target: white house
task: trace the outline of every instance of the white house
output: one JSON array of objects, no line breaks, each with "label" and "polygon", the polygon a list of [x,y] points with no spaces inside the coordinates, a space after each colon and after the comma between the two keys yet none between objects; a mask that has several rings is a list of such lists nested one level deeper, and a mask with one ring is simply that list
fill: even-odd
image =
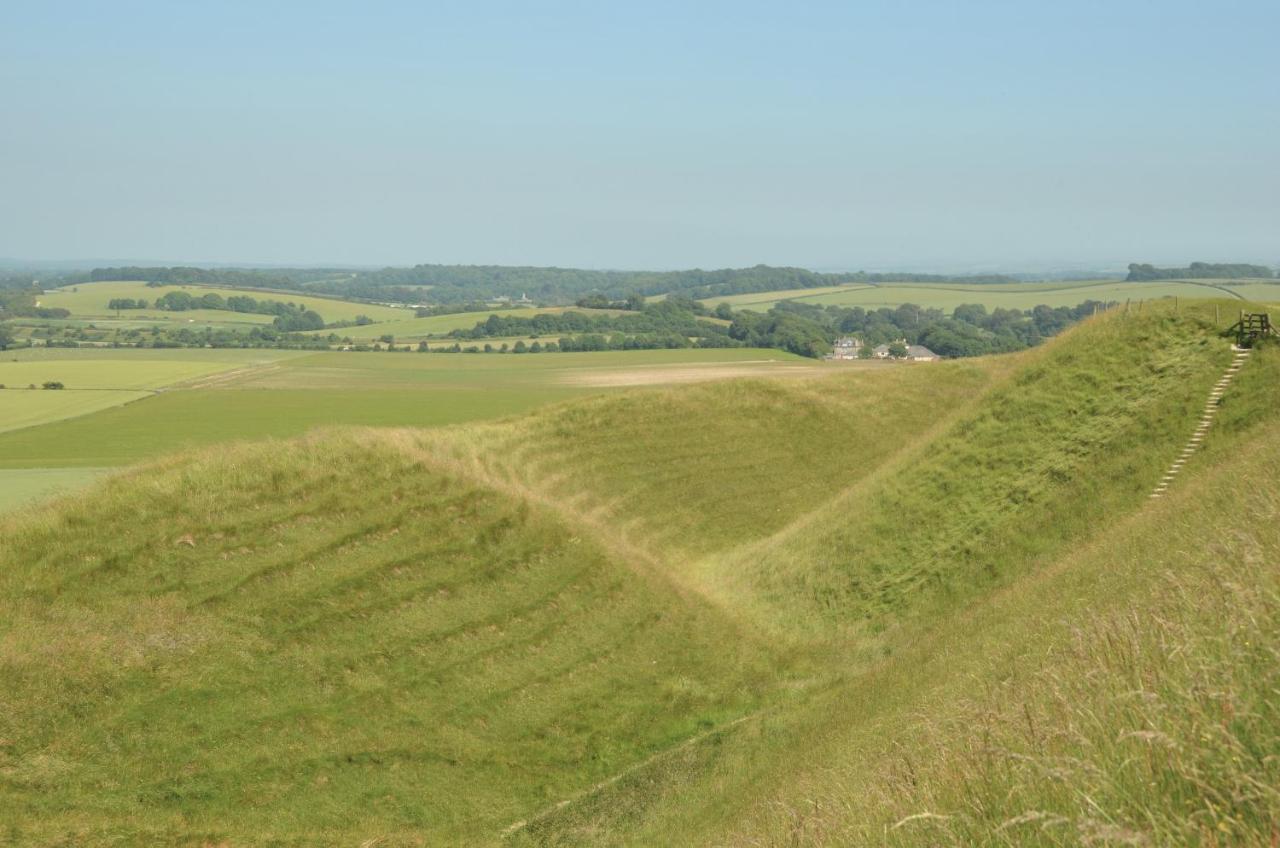
[{"label": "white house", "polygon": [[834,344],[832,353],[829,358],[833,360],[852,360],[857,359],[863,344],[860,340],[854,337],[849,336],[836,339]]},{"label": "white house", "polygon": [[907,345],[907,359],[914,361],[938,361],[941,357],[926,347],[921,345]]},{"label": "white house", "polygon": [[[941,357],[923,345],[907,345],[904,340],[900,340],[894,343],[903,345],[907,351],[905,359],[909,361],[938,361]],[[885,359],[890,358],[889,349],[890,345],[880,345],[874,349],[873,354],[875,358]]]}]

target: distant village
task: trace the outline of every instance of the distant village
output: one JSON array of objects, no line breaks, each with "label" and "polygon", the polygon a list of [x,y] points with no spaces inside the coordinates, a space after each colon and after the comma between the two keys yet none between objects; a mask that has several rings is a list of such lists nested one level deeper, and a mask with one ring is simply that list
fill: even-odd
[{"label": "distant village", "polygon": [[936,361],[942,358],[924,345],[908,344],[904,339],[870,348],[857,337],[847,336],[836,339],[832,353],[825,357],[830,360],[889,359],[912,361]]}]

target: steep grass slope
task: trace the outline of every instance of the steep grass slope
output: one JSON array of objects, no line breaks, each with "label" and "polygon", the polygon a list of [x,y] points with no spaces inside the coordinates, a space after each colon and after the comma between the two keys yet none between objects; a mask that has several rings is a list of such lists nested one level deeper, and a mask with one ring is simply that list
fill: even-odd
[{"label": "steep grass slope", "polygon": [[834,503],[801,533],[790,533],[731,558],[728,566],[785,610],[844,623],[853,619],[870,620],[932,601],[946,607],[1053,559],[1144,499],[1195,422],[1208,390],[1231,359],[1227,345],[1190,314],[1132,321],[1120,316],[1084,324],[1059,343],[1036,352],[1012,378],[986,395],[978,409],[931,443],[921,455],[872,491],[856,491]]},{"label": "steep grass slope", "polygon": [[892,372],[859,370],[808,380],[743,380],[595,398],[554,408],[542,415],[421,440],[430,450],[450,452],[498,475],[608,520],[648,546],[679,561],[765,535],[826,501],[852,481],[867,474],[973,402],[1010,362],[990,360],[902,368]]},{"label": "steep grass slope", "polygon": [[1260,350],[1224,399],[1216,428],[1167,501],[1149,501],[1135,485],[1133,509],[1098,521],[1087,536],[967,603],[928,604],[929,613],[883,631],[859,659],[800,698],[775,705],[718,746],[692,751],[548,817],[519,844],[587,845],[666,844],[673,832],[692,845],[1271,845],[1280,829],[1280,729],[1274,698],[1280,655],[1280,535],[1274,482],[1280,472],[1280,349]]},{"label": "steep grass slope", "polygon": [[[872,466],[981,390],[994,366],[905,369],[888,382],[853,373],[828,382],[764,382],[643,392],[557,408],[519,423],[471,431],[353,431],[180,457],[112,480],[82,497],[6,521],[0,533],[0,833],[34,844],[125,841],[308,844],[386,838],[393,844],[484,841],[649,759],[746,718],[813,672],[806,659],[760,638],[737,611],[713,603],[651,540],[590,498],[575,498],[537,473],[517,474],[524,456],[566,450],[581,433],[582,463],[598,460],[590,446],[613,441],[600,416],[631,429],[614,453],[632,481],[648,466],[654,483],[627,507],[654,509],[651,529],[675,521],[694,547],[700,512],[713,540],[768,528],[829,496],[827,481]],[[713,456],[748,456],[724,465],[717,488]]]},{"label": "steep grass slope", "polygon": [[429,440],[432,451],[446,452],[599,516],[662,555],[674,578],[692,581],[781,634],[884,623],[906,610],[952,604],[1053,558],[1115,516],[1139,505],[1192,429],[1210,387],[1230,360],[1229,346],[1206,320],[1214,310],[1112,315],[1085,323],[1050,345],[1012,357],[903,369],[892,375],[865,372],[787,384],[742,382],[570,404],[529,419]]},{"label": "steep grass slope", "polygon": [[522,499],[459,479],[367,439],[334,436],[181,459],[110,483],[93,494],[3,528],[0,590],[0,833],[19,844],[187,843],[228,838],[239,844],[351,843],[376,836],[472,842],[661,748],[752,711],[767,650],[744,639],[711,608],[670,588],[664,579]]},{"label": "steep grass slope", "polygon": [[[1141,728],[1138,713],[1089,729],[1070,709],[1120,715],[1110,696],[1151,670],[1151,643],[1109,654],[1126,607],[1163,618],[1169,646],[1182,634],[1197,669],[1224,662],[1208,647],[1232,593],[1203,591],[1275,550],[1269,534],[1242,541],[1274,502],[1237,514],[1228,508],[1237,475],[1261,487],[1275,470],[1278,356],[1261,350],[1226,396],[1214,432],[1169,499],[1153,504],[1145,496],[1188,432],[1230,353],[1204,308],[1102,317],[1039,349],[1010,358],[842,374],[825,379],[720,383],[572,402],[505,423],[450,430],[349,431],[177,458],[110,481],[92,493],[0,523],[0,833],[16,843],[449,844],[1026,844],[1187,835],[1206,818],[1185,800],[1235,798],[1226,835],[1256,837],[1270,814],[1265,785],[1278,739],[1252,718],[1242,765],[1154,775],[1183,793],[1161,810],[1126,776],[1127,748],[1117,743],[1076,775],[1048,756],[1079,759],[1113,733],[1164,733],[1181,752],[1227,750],[1191,738],[1203,728],[1185,700],[1168,726]],[[1273,632],[1256,625],[1234,703],[1255,717]],[[1007,705],[1025,703],[1033,743],[1059,747],[1018,750],[1021,716]],[[1185,566],[1190,593],[1170,593],[1159,574]],[[1070,642],[1072,630],[1092,627],[1104,642]],[[1206,550],[1223,552],[1225,570],[1203,570]],[[1178,619],[1176,596],[1205,605]],[[1269,610],[1267,594],[1245,593],[1253,611]],[[1115,793],[1082,781],[1116,774]],[[1070,806],[1088,794],[1105,813]],[[1168,538],[1168,557],[1146,552]],[[1057,698],[1049,674],[1063,667]]]},{"label": "steep grass slope", "polygon": [[[809,713],[775,724],[771,745],[796,745],[762,770],[760,749],[722,757],[719,790],[736,801],[698,821],[684,805],[652,815],[648,842],[675,820],[714,843],[765,845],[1272,845],[1280,831],[1280,554],[1280,424],[1274,399],[1266,416],[1165,500],[1157,501],[1050,565],[979,602],[894,642],[889,657],[808,705]],[[754,775],[727,777],[746,761],[757,764]],[[1266,376],[1280,377],[1280,357],[1271,354]]]}]

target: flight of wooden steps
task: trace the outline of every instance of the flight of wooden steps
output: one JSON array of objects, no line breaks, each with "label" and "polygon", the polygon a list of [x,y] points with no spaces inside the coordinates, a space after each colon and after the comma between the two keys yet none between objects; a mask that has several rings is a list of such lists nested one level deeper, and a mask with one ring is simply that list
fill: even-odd
[{"label": "flight of wooden steps", "polygon": [[1233,358],[1231,363],[1210,393],[1206,407],[1195,431],[1179,456],[1172,464],[1150,496],[1152,498],[1159,498],[1164,494],[1190,457],[1199,449],[1213,422],[1223,395],[1250,354],[1250,349],[1233,346]]}]

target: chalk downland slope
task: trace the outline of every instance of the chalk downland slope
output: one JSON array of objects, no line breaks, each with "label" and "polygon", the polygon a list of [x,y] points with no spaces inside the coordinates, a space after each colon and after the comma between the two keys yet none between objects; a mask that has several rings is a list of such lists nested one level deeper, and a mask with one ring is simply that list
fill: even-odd
[{"label": "chalk downland slope", "polygon": [[[1237,479],[1257,490],[1280,461],[1274,392],[1280,357],[1261,349],[1227,394],[1213,432],[1166,500],[1146,496],[1190,430],[1231,353],[1199,308],[1178,314],[1102,315],[1040,349],[992,360],[646,390],[562,404],[509,422],[449,430],[346,430],[167,459],[0,526],[0,832],[20,842],[375,844],[995,844],[1190,841],[1197,828],[1264,845],[1275,816],[1276,725],[1260,704],[1277,635],[1259,617],[1274,602],[1276,538],[1254,528],[1276,505],[1263,497],[1231,510]],[[1134,773],[1130,738],[1151,768]],[[1138,792],[1143,780],[1176,793]]]},{"label": "chalk downland slope", "polygon": [[29,843],[134,841],[183,844],[226,837],[239,842],[300,844],[425,833],[449,842],[477,840],[658,750],[755,709],[766,653],[700,600],[682,593],[624,549],[608,547],[536,503],[463,479],[369,438],[336,434],[186,457],[112,480],[92,494],[5,528],[0,570],[0,810],[0,819]]}]

